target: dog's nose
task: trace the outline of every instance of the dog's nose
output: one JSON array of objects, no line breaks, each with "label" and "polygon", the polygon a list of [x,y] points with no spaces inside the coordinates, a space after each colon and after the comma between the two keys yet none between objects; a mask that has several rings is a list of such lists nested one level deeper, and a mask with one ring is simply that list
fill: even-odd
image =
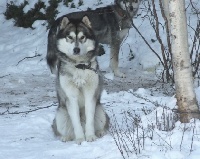
[{"label": "dog's nose", "polygon": [[80,53],[80,48],[76,47],[73,49],[75,55]]},{"label": "dog's nose", "polygon": [[133,6],[131,6],[129,7],[130,11],[133,11],[134,7],[133,9]]}]

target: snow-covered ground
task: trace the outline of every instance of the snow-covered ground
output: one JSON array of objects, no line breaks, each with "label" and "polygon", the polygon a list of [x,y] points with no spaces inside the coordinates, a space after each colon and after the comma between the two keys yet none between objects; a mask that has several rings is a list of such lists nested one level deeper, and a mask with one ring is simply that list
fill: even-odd
[{"label": "snow-covered ground", "polygon": [[[52,159],[122,159],[121,150],[125,158],[138,159],[199,159],[200,153],[200,120],[193,120],[188,124],[182,124],[176,120],[176,116],[170,109],[176,109],[176,101],[173,88],[168,85],[157,82],[157,76],[153,70],[159,63],[158,59],[149,49],[134,29],[131,29],[128,36],[122,45],[120,52],[120,67],[126,74],[128,78],[122,79],[113,76],[108,67],[109,63],[109,46],[105,46],[106,54],[98,58],[100,67],[105,77],[104,79],[105,83],[101,101],[111,120],[110,130],[107,135],[93,142],[84,142],[80,145],[70,142],[64,143],[54,136],[51,127],[57,106],[57,102],[55,90],[55,76],[51,75],[45,61],[48,31],[46,30],[45,21],[37,21],[33,24],[34,30],[14,27],[12,20],[6,21],[3,12],[5,12],[7,0],[1,0],[0,5],[0,99],[0,159]],[[133,21],[154,49],[159,52],[159,47],[158,42],[151,42],[155,37],[149,22],[142,18],[143,4],[138,12],[142,15]],[[83,10],[89,7],[94,8],[107,5],[113,3],[113,1],[103,0],[101,5],[99,0],[86,0],[83,5],[77,9],[67,9],[60,4],[58,17],[63,14],[77,10]],[[197,22],[196,17],[189,12],[186,13],[190,16],[190,25],[195,27]],[[196,91],[198,102],[200,102],[200,87],[196,87]],[[24,9],[25,11],[35,4],[36,0],[30,0],[31,4]],[[129,61],[131,49],[135,57],[133,60]],[[194,1],[200,9],[200,2],[194,0]],[[193,35],[191,27],[188,34]],[[187,4],[190,0],[186,0]],[[18,3],[24,2],[21,0]]]}]

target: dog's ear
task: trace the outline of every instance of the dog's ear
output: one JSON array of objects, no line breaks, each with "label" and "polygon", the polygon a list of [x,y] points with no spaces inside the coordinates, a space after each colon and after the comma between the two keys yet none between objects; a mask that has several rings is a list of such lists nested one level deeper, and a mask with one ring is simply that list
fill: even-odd
[{"label": "dog's ear", "polygon": [[82,22],[87,26],[90,28],[92,28],[91,23],[88,17],[89,16],[85,16],[82,18]]},{"label": "dog's ear", "polygon": [[69,19],[66,17],[65,16],[62,20],[61,24],[60,25],[60,29],[64,29],[69,22]]}]

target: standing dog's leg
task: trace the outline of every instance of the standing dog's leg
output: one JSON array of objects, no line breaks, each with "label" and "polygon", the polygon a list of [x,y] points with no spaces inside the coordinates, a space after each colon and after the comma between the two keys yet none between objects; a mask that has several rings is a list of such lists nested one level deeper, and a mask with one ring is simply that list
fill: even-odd
[{"label": "standing dog's leg", "polygon": [[[125,74],[119,71],[119,65],[118,67],[119,63],[119,55],[120,45],[121,41],[120,40],[112,38],[111,46],[110,61],[110,67],[112,70],[115,76],[116,76],[120,77],[125,78]],[[114,37],[116,38],[116,36]]]}]

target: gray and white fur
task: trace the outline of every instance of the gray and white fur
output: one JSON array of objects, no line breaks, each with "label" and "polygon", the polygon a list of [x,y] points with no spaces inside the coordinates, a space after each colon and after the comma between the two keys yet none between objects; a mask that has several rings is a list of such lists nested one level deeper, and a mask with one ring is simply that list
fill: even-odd
[{"label": "gray and white fur", "polygon": [[84,141],[94,141],[98,137],[105,135],[108,128],[109,119],[102,106],[100,102],[100,98],[102,90],[102,79],[98,68],[98,64],[96,59],[98,43],[92,29],[91,23],[88,17],[84,16],[83,18],[73,18],[63,17],[54,35],[56,40],[51,42],[55,43],[55,48],[50,49],[56,50],[56,54],[51,54],[56,56],[57,60],[56,64],[58,69],[57,74],[57,83],[56,81],[57,96],[59,104],[54,121],[52,126],[54,131],[56,135],[60,136],[62,141],[66,141],[75,140],[77,144],[81,144]]},{"label": "gray and white fur", "polygon": [[64,17],[73,18],[80,18],[84,16],[85,14],[89,18],[96,37],[100,43],[107,44],[111,45],[110,62],[110,66],[115,76],[121,77],[125,77],[125,74],[121,72],[120,71],[118,67],[119,59],[119,53],[120,45],[126,35],[127,35],[128,31],[132,26],[132,20],[133,16],[137,13],[139,6],[141,0],[115,0],[115,4],[106,7],[98,8],[95,10],[90,10],[71,13],[63,16],[57,19],[53,26],[51,28],[49,32],[48,41],[47,62],[51,69],[52,73],[54,73],[56,69],[57,64],[56,47],[56,41],[57,31],[59,26],[60,20],[61,22]]}]

